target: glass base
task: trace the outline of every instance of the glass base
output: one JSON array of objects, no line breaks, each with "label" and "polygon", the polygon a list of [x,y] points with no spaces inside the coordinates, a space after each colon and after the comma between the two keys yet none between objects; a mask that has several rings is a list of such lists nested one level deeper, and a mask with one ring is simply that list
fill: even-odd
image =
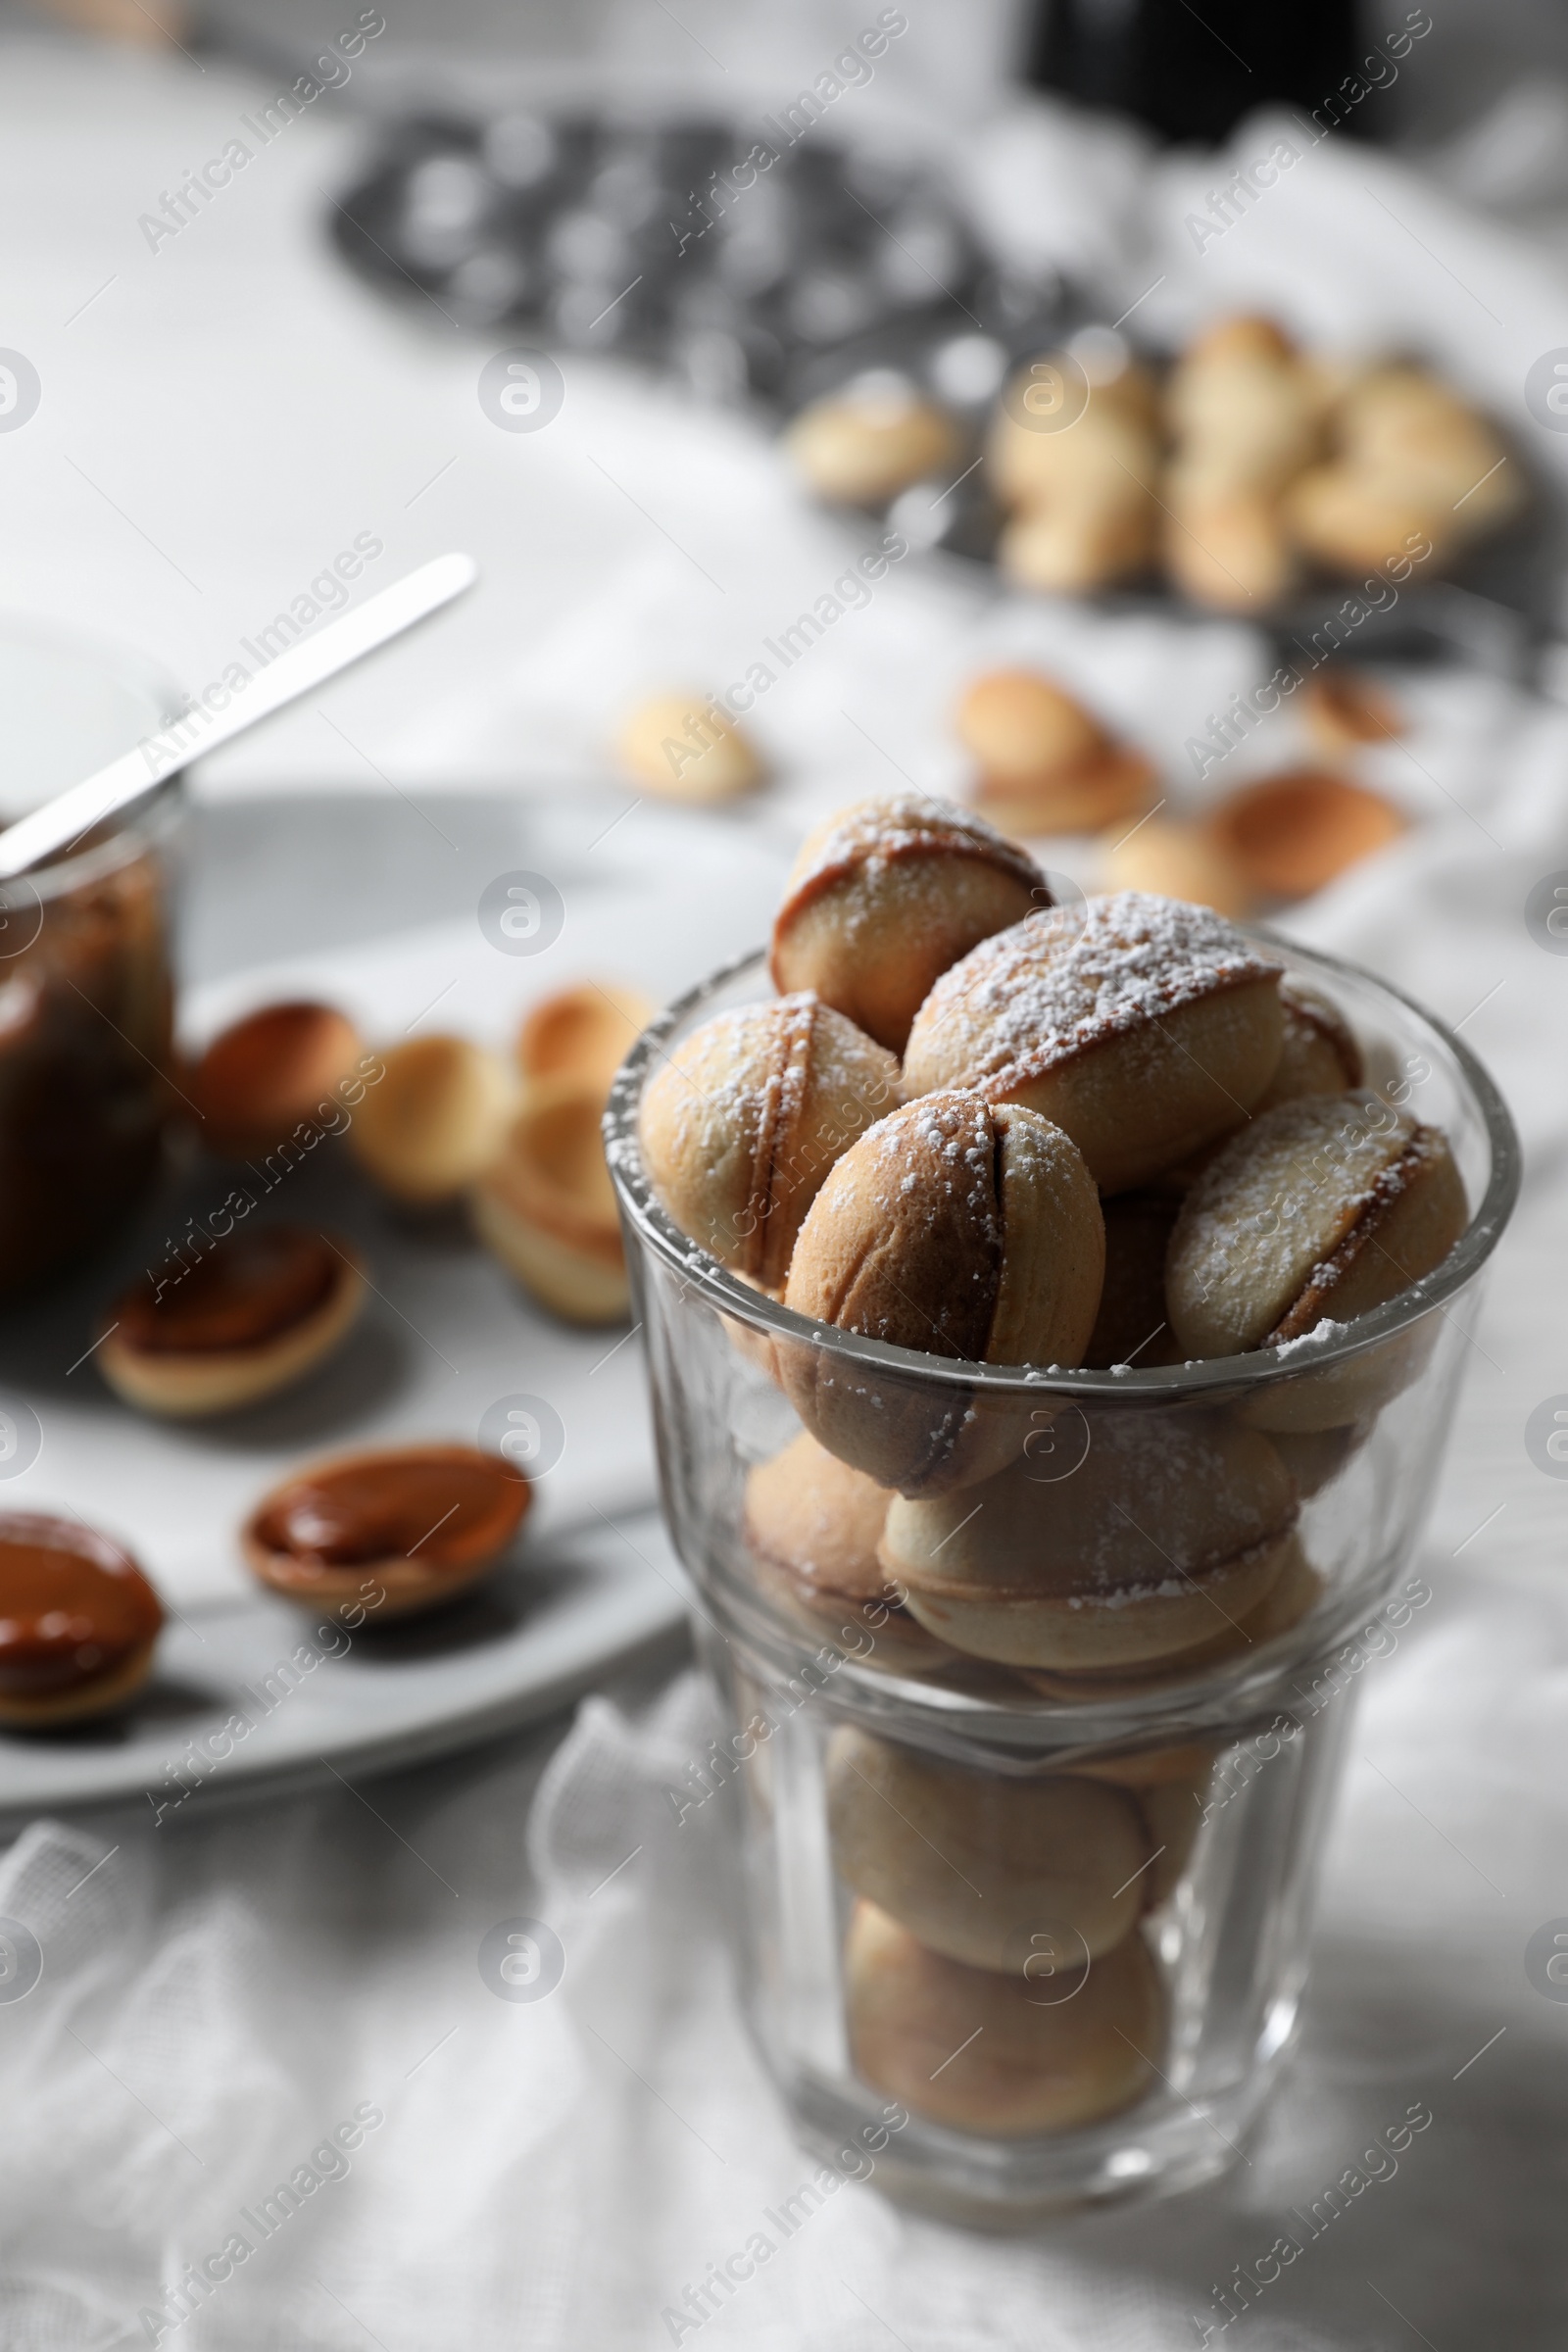
[{"label": "glass base", "polygon": [[1282,2043],[1272,2034],[1243,2082],[1223,2093],[1191,2100],[1164,2090],[1098,2126],[1046,2137],[1001,2140],[956,2132],[912,2115],[874,2156],[865,2154],[866,2144],[888,2131],[886,2104],[869,2091],[862,2102],[815,2079],[782,2070],[773,2060],[752,2020],[761,2058],[785,2102],[800,2142],[842,2176],[867,2180],[894,2202],[956,2226],[1002,2233],[1026,2231],[1053,2218],[1112,2205],[1163,2198],[1206,2184],[1242,2161],[1294,2047],[1294,2030]]}]

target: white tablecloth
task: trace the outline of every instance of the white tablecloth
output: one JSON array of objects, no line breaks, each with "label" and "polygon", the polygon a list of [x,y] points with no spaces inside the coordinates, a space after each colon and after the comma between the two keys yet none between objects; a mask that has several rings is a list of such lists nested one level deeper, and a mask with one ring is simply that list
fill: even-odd
[{"label": "white tablecloth", "polygon": [[[691,2339],[665,2313],[809,2175],[741,2032],[722,1954],[710,1826],[676,1828],[663,1791],[705,1742],[701,1690],[630,1680],[555,1732],[413,1775],[162,1830],[129,1816],[34,1825],[0,1861],[0,1914],[31,1923],[47,1954],[38,1990],[0,2011],[0,2304],[6,2344],[74,2352],[158,2340],[234,2352],[307,2347],[636,2348]],[[1261,2352],[1562,2342],[1562,2114],[1568,2015],[1525,1980],[1526,1939],[1568,1904],[1568,1603],[1560,1587],[1565,1492],[1526,1458],[1525,1418],[1568,1380],[1562,1336],[1568,967],[1525,929],[1530,886],[1568,859],[1568,714],[1493,681],[1407,680],[1413,734],[1369,768],[1422,824],[1300,917],[1301,934],[1393,974],[1455,1022],[1501,1076],[1531,1146],[1532,1183],[1474,1335],[1470,1381],[1420,1563],[1436,1595],[1392,1657],[1369,1668],[1354,1756],[1329,1849],[1301,2057],[1249,2161],[1201,2196],[993,2242],[905,2217],[863,2185],[845,2185],[700,2332],[714,2345],[1144,2350],[1199,2342],[1212,2290],[1418,2100],[1435,2121],[1236,2328]],[[0,213],[8,226],[6,342],[32,357],[45,396],[26,431],[0,437],[0,602],[137,638],[197,685],[362,531],[384,541],[379,579],[455,543],[481,557],[487,588],[378,670],[349,679],[222,761],[207,790],[496,786],[562,791],[596,775],[615,708],[654,682],[722,683],[845,566],[851,541],[803,510],[758,432],[612,372],[568,366],[565,408],[544,434],[499,434],[476,403],[478,350],[372,299],[321,251],[321,194],[346,168],[347,132],[323,119],[300,122],[176,239],[150,253],[137,219],[263,92],[229,74],[15,44],[0,79]],[[992,189],[1005,156],[1014,217],[1071,187],[1058,219],[1169,320],[1261,299],[1318,332],[1413,337],[1497,405],[1523,437],[1523,370],[1566,332],[1568,287],[1551,258],[1363,150],[1319,151],[1197,267],[1180,245],[1189,168],[1058,141],[1020,118],[989,143]],[[783,861],[808,815],[906,775],[934,788],[960,780],[946,718],[956,683],[986,659],[1030,654],[1056,665],[1174,769],[1194,723],[1256,672],[1250,634],[1016,607],[977,579],[898,569],[764,700],[756,726],[778,779],[753,810],[722,816]],[[566,1954],[559,1988],[531,2004],[497,2000],[476,1966],[483,1936],[519,1914],[547,1920]],[[141,2315],[236,2233],[254,2248],[182,2327]],[[251,2216],[292,2175],[301,2202],[265,2235]],[[1085,202],[1088,154],[1102,157],[1103,200]],[[650,855],[648,925],[659,924],[659,854]],[[1536,432],[1531,457],[1551,466],[1565,446]]]}]

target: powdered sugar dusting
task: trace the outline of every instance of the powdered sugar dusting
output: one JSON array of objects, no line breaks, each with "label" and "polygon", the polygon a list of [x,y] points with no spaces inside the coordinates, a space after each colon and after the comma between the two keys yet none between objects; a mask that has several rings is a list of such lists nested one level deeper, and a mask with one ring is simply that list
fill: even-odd
[{"label": "powdered sugar dusting", "polygon": [[1279,1343],[1277,1351],[1282,1358],[1288,1358],[1314,1349],[1325,1348],[1346,1335],[1350,1327],[1326,1316],[1308,1331],[1294,1339]]},{"label": "powdered sugar dusting", "polygon": [[[1294,1524],[1298,1508],[1294,1485],[1267,1439],[1216,1415],[1111,1410],[1093,1416],[1091,1443],[1076,1473],[1053,1483],[1037,1483],[1029,1459],[985,1487],[931,1502],[894,1502],[887,1523],[884,1557],[917,1589],[1047,1596],[1115,1609],[1137,1599],[1192,1595],[1192,1579],[1236,1571],[1256,1560]],[[976,1500],[985,1506],[964,1524]]]},{"label": "powdered sugar dusting", "polygon": [[990,1115],[971,1095],[948,1094],[922,1098],[879,1122],[861,1139],[858,1150],[870,1156],[874,1170],[870,1192],[873,1204],[908,1224],[911,1195],[921,1195],[918,1206],[928,1223],[935,1217],[938,1200],[962,1200],[990,1248],[1001,1248],[995,1188],[995,1144]]},{"label": "powdered sugar dusting", "polygon": [[868,1130],[840,1161],[817,1198],[791,1267],[788,1302],[854,1332],[948,1356],[982,1358],[994,1315],[1003,1245],[992,1114],[976,1096],[948,1092],[906,1106]]},{"label": "powdered sugar dusting", "polygon": [[1209,1268],[1217,1280],[1240,1249],[1250,1261],[1263,1245],[1270,1261],[1293,1268],[1298,1289],[1315,1263],[1329,1255],[1380,1173],[1407,1148],[1415,1133],[1414,1123],[1388,1110],[1374,1095],[1349,1093],[1339,1097],[1309,1097],[1276,1106],[1244,1129],[1202,1171],[1183,1205],[1174,1256],[1200,1274]]},{"label": "powdered sugar dusting", "polygon": [[1435,1130],[1423,1128],[1368,1091],[1298,1099],[1264,1112],[1222,1150],[1199,1178],[1183,1206],[1170,1245],[1167,1287],[1179,1329],[1202,1335],[1210,1353],[1256,1348],[1296,1311],[1310,1311],[1319,1333],[1318,1301],[1339,1273],[1336,1255],[1364,1216],[1385,1206],[1445,1143]]},{"label": "powdered sugar dusting", "polygon": [[803,858],[787,884],[786,904],[810,895],[857,868],[873,879],[881,867],[913,858],[956,855],[977,858],[1010,872],[1028,887],[1044,889],[1044,878],[1032,858],[974,812],[915,792],[867,801],[843,810]]},{"label": "powdered sugar dusting", "polygon": [[906,1059],[910,1085],[938,1085],[960,1080],[995,1095],[1001,1088],[1043,1073],[1111,1036],[1135,1031],[1203,998],[1278,972],[1281,967],[1254,949],[1231,923],[1210,909],[1143,893],[1129,892],[1089,899],[1082,910],[1054,909],[1034,915],[982,943],[937,982],[915,1019]]},{"label": "powdered sugar dusting", "polygon": [[689,1081],[673,1099],[681,1113],[680,1132],[684,1142],[689,1134],[695,1148],[710,1148],[713,1129],[749,1138],[755,1153],[763,1130],[774,1130],[782,1115],[798,1115],[807,1075],[807,1049],[818,1002],[810,992],[798,992],[763,1004],[751,1004],[716,1015],[690,1039],[674,1059]]}]

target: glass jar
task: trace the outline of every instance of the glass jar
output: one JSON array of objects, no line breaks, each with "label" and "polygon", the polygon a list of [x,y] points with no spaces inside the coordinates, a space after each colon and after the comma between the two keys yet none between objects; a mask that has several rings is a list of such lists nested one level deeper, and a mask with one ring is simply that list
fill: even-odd
[{"label": "glass jar", "polygon": [[[654,1024],[618,1076],[605,1126],[649,1353],[666,1514],[695,1587],[696,1639],[725,1709],[725,1735],[689,1772],[690,1801],[728,1807],[738,1828],[734,1925],[746,2004],[760,2048],[804,2138],[833,2163],[858,2150],[884,2184],[954,2216],[995,2220],[1192,2185],[1233,2163],[1291,2049],[1302,1990],[1314,1882],[1361,1668],[1394,1645],[1430,1593],[1407,1570],[1440,1466],[1467,1346],[1460,1323],[1518,1190],[1517,1139],[1496,1091],[1464,1044],[1392,989],[1351,967],[1270,939],[1270,952],[1336,1002],[1360,1037],[1371,1089],[1446,1133],[1470,1196],[1471,1224],[1443,1266],[1389,1304],[1322,1336],[1238,1357],[1153,1368],[1059,1372],[953,1363],[807,1322],[722,1269],[670,1222],[645,1179],[636,1140],[642,1084],[677,1042],[715,1013],[770,994],[760,956],[717,974]],[[805,1558],[775,1535],[813,1479],[824,1544]],[[865,1511],[880,1530],[873,1580],[833,1566]],[[1118,1605],[1099,1605],[1074,1564],[1109,1561]]]},{"label": "glass jar", "polygon": [[[32,1290],[88,1255],[112,1236],[157,1171],[172,1089],[173,992],[171,940],[172,858],[182,801],[180,779],[172,777],[121,821],[97,830],[71,854],[0,886],[0,1300]],[[164,724],[173,704],[153,672],[110,648],[0,620],[0,816],[9,822]]]}]

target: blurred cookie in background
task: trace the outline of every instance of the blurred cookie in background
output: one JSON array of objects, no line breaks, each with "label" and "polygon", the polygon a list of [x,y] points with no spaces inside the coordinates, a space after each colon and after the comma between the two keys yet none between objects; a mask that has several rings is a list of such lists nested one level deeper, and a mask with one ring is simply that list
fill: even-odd
[{"label": "blurred cookie in background", "polygon": [[1054,681],[1033,668],[1011,667],[987,671],[969,683],[956,714],[956,730],[978,766],[971,796],[978,807],[1006,832],[1025,836],[1092,832],[1144,814],[1155,798],[1155,770],[1144,755],[1119,741],[1090,710]]}]

